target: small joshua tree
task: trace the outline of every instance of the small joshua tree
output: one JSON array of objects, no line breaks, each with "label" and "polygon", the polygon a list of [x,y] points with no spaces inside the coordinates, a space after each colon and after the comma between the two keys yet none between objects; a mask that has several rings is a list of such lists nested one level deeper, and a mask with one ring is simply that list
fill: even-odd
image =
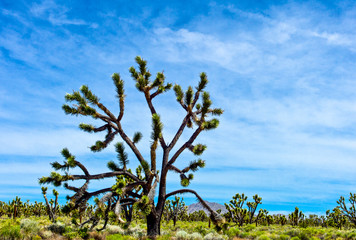
[{"label": "small joshua tree", "polygon": [[343,225],[347,222],[347,218],[340,209],[339,207],[335,207],[332,212],[329,210],[326,211],[326,216],[328,223],[328,225],[341,229]]},{"label": "small joshua tree", "polygon": [[[248,208],[249,218],[249,223],[252,224],[256,210],[259,204],[262,204],[262,197],[259,197],[257,194],[253,196],[253,198],[254,202],[247,202],[246,204]],[[257,227],[257,222],[259,217],[259,213],[255,221]]]},{"label": "small joshua tree", "polygon": [[166,205],[165,211],[167,215],[167,222],[169,222],[172,218],[173,222],[174,226],[175,226],[178,219],[186,214],[187,214],[187,208],[182,198],[175,196],[175,199],[173,200],[167,200]]},{"label": "small joshua tree", "polygon": [[231,199],[229,204],[226,204],[225,202],[225,206],[228,211],[228,215],[232,222],[234,222],[240,226],[242,226],[243,225],[245,221],[247,216],[248,216],[247,209],[244,209],[243,206],[248,197],[244,195],[244,193],[241,194],[241,196],[238,192],[233,198],[232,201]]},{"label": "small joshua tree", "polygon": [[304,219],[305,215],[304,215],[301,210],[300,212],[298,207],[295,207],[295,211],[290,214],[289,215],[289,219],[292,225],[294,226],[298,226],[299,222]]},{"label": "small joshua tree", "polygon": [[[190,193],[194,194],[201,203],[209,212],[214,223],[222,222],[223,218],[209,207],[195,191],[186,188],[166,193],[167,174],[171,171],[179,174],[182,186],[187,187],[193,178],[193,172],[205,166],[205,161],[198,159],[191,162],[183,169],[176,167],[176,162],[183,151],[188,150],[195,155],[201,155],[207,146],[194,143],[199,134],[205,131],[218,128],[219,120],[210,116],[220,116],[224,112],[219,108],[213,108],[209,93],[204,91],[208,81],[206,74],[202,72],[197,88],[190,87],[184,92],[178,84],[173,87],[178,103],[185,113],[180,126],[169,143],[162,133],[163,125],[154,103],[160,95],[172,88],[172,84],[166,83],[163,72],[157,73],[156,77],[151,82],[151,74],[146,66],[146,62],[140,57],[136,57],[138,69],[131,67],[129,70],[139,92],[143,94],[146,103],[151,113],[152,127],[151,143],[149,147],[150,155],[149,161],[141,153],[137,145],[143,135],[137,131],[131,139],[121,124],[122,119],[126,110],[125,105],[124,83],[119,74],[113,73],[112,78],[116,89],[120,110],[117,116],[101,103],[100,99],[91,92],[87,86],[82,86],[80,90],[66,95],[65,100],[76,103],[71,106],[66,104],[62,106],[66,114],[88,116],[103,122],[99,127],[83,123],[78,126],[83,130],[89,132],[107,132],[104,140],[96,142],[90,149],[94,152],[98,152],[104,149],[113,141],[115,137],[120,136],[123,141],[116,144],[116,149],[119,159],[119,164],[112,161],[107,164],[111,171],[99,174],[93,174],[66,149],[61,152],[66,161],[62,164],[56,162],[51,165],[57,170],[64,170],[64,175],[53,171],[50,176],[40,178],[40,184],[51,183],[58,186],[64,183],[64,187],[75,192],[73,196],[69,197],[71,203],[66,210],[84,208],[88,200],[93,197],[104,194],[102,198],[97,200],[97,213],[89,220],[95,225],[99,222],[100,216],[104,216],[106,224],[109,212],[114,211],[119,218],[122,207],[130,205],[146,214],[147,224],[147,236],[154,237],[160,234],[160,223],[166,199],[177,194]],[[92,192],[88,192],[88,186],[91,181],[116,177],[116,183],[112,186]],[[127,167],[129,162],[125,149],[125,145],[132,151],[139,165],[135,173]],[[194,129],[192,135],[180,146],[176,146],[186,128]],[[84,185],[78,188],[70,186],[67,181],[84,180]],[[162,152],[162,167],[157,166],[156,155],[159,146]],[[69,169],[77,167],[84,172],[80,175],[69,174]],[[156,188],[158,188],[158,197],[156,203],[154,198]],[[201,103],[197,102],[201,99]]]},{"label": "small joshua tree", "polygon": [[338,206],[344,216],[346,216],[352,224],[356,225],[356,209],[355,205],[356,201],[356,194],[354,193],[355,194],[350,193],[349,201],[351,206],[347,207],[345,202],[345,198],[342,196],[341,195],[340,199],[336,202],[340,205]]},{"label": "small joshua tree", "polygon": [[52,221],[54,224],[56,221],[57,214],[58,208],[58,197],[59,193],[54,189],[53,190],[53,195],[55,196],[55,200],[52,199],[51,198],[49,202],[46,193],[47,195],[47,187],[42,187],[41,189],[45,200],[47,211],[47,213],[49,217],[50,221]]}]

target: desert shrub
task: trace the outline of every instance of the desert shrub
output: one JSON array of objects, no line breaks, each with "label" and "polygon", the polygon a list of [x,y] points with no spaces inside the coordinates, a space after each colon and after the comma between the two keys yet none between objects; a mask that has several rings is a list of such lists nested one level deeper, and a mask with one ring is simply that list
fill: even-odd
[{"label": "desert shrub", "polygon": [[112,235],[107,236],[107,238],[105,239],[110,240],[135,240],[137,239],[131,236],[123,235],[119,234],[116,234]]},{"label": "desert shrub", "polygon": [[145,236],[145,230],[141,228],[138,226],[135,227],[126,229],[124,232],[124,235],[129,235],[135,237],[136,239],[143,238],[141,237]]},{"label": "desert shrub", "polygon": [[240,230],[239,228],[235,227],[231,227],[231,228],[227,230],[226,234],[231,238],[232,238],[239,235],[241,231]]},{"label": "desert shrub", "polygon": [[158,236],[157,239],[158,240],[170,240],[173,238],[171,236],[167,235],[160,235],[162,236]]},{"label": "desert shrub", "polygon": [[214,233],[210,233],[205,236],[204,239],[205,240],[224,240],[228,239],[226,237],[215,232]]},{"label": "desert shrub", "polygon": [[184,231],[180,230],[182,231],[178,231],[176,234],[176,239],[179,240],[186,240],[188,237],[188,233]]},{"label": "desert shrub", "polygon": [[246,225],[244,228],[244,231],[249,232],[255,229],[256,227],[256,226],[252,224],[248,224],[250,225]]},{"label": "desert shrub", "polygon": [[124,234],[124,230],[121,227],[113,225],[109,225],[106,227],[106,231],[110,234],[118,234],[118,233],[123,235]]},{"label": "desert shrub", "polygon": [[203,240],[203,238],[201,234],[196,232],[194,232],[188,236],[188,239],[191,240]]},{"label": "desert shrub", "polygon": [[43,239],[47,239],[52,237],[53,235],[53,233],[51,231],[47,230],[43,231],[42,230],[39,234]]},{"label": "desert shrub", "polygon": [[38,222],[33,220],[27,219],[22,219],[20,222],[20,227],[25,236],[30,236],[28,237],[36,236],[39,232],[40,228]]},{"label": "desert shrub", "polygon": [[302,240],[309,240],[310,239],[309,234],[305,233],[306,232],[301,232],[298,237]]},{"label": "desert shrub", "polygon": [[356,239],[356,232],[351,232],[347,234],[346,239]]},{"label": "desert shrub", "polygon": [[70,240],[74,239],[78,237],[78,233],[76,232],[67,232],[62,235],[66,237],[66,238]]},{"label": "desert shrub", "polygon": [[282,235],[279,236],[278,240],[289,240],[290,238],[290,236],[282,234]]},{"label": "desert shrub", "polygon": [[243,232],[239,234],[239,237],[244,238],[249,238],[250,236],[251,235],[247,232]]},{"label": "desert shrub", "polygon": [[265,235],[259,235],[261,236],[257,237],[257,240],[270,240],[269,236]]},{"label": "desert shrub", "polygon": [[285,233],[288,235],[292,237],[299,236],[300,232],[298,229],[293,229],[289,230]]},{"label": "desert shrub", "polygon": [[86,227],[82,228],[81,227],[78,231],[78,235],[82,238],[84,239],[88,239],[89,237],[88,228]]},{"label": "desert shrub", "polygon": [[0,232],[1,239],[11,240],[22,239],[22,235],[20,231],[20,225],[15,224],[15,225],[8,221],[1,227]]},{"label": "desert shrub", "polygon": [[52,224],[47,227],[47,229],[54,233],[62,234],[66,231],[65,226],[63,223],[58,222],[53,224]]}]

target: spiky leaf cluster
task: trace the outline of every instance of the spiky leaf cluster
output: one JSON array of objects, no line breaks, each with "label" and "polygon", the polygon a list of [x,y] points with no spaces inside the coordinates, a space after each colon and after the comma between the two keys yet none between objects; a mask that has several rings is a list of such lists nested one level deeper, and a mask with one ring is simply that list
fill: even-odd
[{"label": "spiky leaf cluster", "polygon": [[123,189],[124,189],[127,183],[126,182],[125,178],[121,177],[118,177],[116,180],[115,186],[114,184],[112,187],[112,189],[116,194],[121,195],[123,193]]},{"label": "spiky leaf cluster", "polygon": [[142,139],[142,133],[138,132],[136,132],[133,137],[133,143],[136,144]]},{"label": "spiky leaf cluster", "polygon": [[55,187],[61,186],[62,182],[67,181],[72,179],[70,175],[62,175],[56,172],[51,172],[50,177],[43,177],[39,179],[39,183],[41,184],[45,184],[52,183]]},{"label": "spiky leaf cluster", "polygon": [[200,168],[204,168],[205,166],[205,161],[201,159],[196,160],[192,161],[191,161],[189,165],[189,166],[182,170],[183,173],[185,173],[191,170],[191,171],[195,172],[196,171]]},{"label": "spiky leaf cluster", "polygon": [[116,88],[117,96],[120,99],[124,97],[124,81],[123,81],[118,73],[114,73],[112,76],[112,79]]},{"label": "spiky leaf cluster", "polygon": [[141,211],[142,213],[146,215],[150,214],[151,210],[152,210],[151,208],[150,201],[148,197],[149,196],[143,195],[139,201],[138,201],[134,204],[134,208]]},{"label": "spiky leaf cluster", "polygon": [[157,114],[153,114],[152,117],[152,132],[151,136],[152,140],[156,140],[160,138],[162,134],[163,125],[160,120],[160,116]]},{"label": "spiky leaf cluster", "polygon": [[117,156],[118,159],[121,165],[125,170],[126,168],[126,167],[129,162],[127,154],[125,151],[125,148],[123,143],[122,142],[118,142],[117,144],[116,142],[115,149],[118,155]]},{"label": "spiky leaf cluster", "polygon": [[194,146],[191,150],[194,154],[195,155],[199,156],[200,155],[206,150],[207,146],[202,144],[198,144]]},{"label": "spiky leaf cluster", "polygon": [[90,147],[91,151],[96,152],[98,152],[102,150],[106,147],[106,145],[103,141],[97,140],[99,141],[96,141],[95,145],[94,145]]},{"label": "spiky leaf cluster", "polygon": [[168,83],[164,85],[165,76],[164,76],[163,72],[157,73],[155,80],[152,83],[150,80],[151,74],[147,68],[147,61],[144,60],[140,57],[138,56],[134,59],[139,66],[138,72],[134,67],[130,67],[129,72],[130,70],[131,76],[136,83],[136,87],[139,91],[143,92],[147,92],[152,89],[156,89],[156,93],[159,94],[169,90],[172,86],[172,84]]}]

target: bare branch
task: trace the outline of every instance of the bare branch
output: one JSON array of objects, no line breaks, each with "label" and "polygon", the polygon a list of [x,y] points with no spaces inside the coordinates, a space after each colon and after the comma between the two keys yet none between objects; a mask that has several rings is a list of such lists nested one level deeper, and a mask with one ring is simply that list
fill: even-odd
[{"label": "bare branch", "polygon": [[168,163],[168,166],[172,165],[183,151],[191,145],[202,130],[200,127],[195,130],[197,131],[195,131],[187,142],[181,146],[181,147],[173,156]]}]

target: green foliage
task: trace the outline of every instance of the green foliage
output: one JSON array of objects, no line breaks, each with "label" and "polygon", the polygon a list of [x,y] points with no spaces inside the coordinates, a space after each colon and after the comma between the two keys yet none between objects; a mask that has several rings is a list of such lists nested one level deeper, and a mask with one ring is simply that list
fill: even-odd
[{"label": "green foliage", "polygon": [[20,227],[23,232],[26,236],[35,236],[39,233],[40,227],[38,222],[30,219],[22,219],[20,222]]},{"label": "green foliage", "polygon": [[200,79],[197,89],[198,91],[202,91],[206,86],[208,82],[207,76],[205,72],[202,72],[200,75]]},{"label": "green foliage", "polygon": [[193,87],[189,86],[185,94],[185,103],[188,107],[189,106],[192,104],[193,98],[194,93],[192,88]]},{"label": "green foliage", "polygon": [[176,98],[178,102],[182,102],[184,95],[183,90],[182,92],[181,86],[176,84],[173,89],[175,92]]},{"label": "green foliage", "polygon": [[90,147],[91,151],[96,152],[98,152],[102,150],[106,147],[106,144],[104,142],[100,141],[96,141],[95,145],[94,145]]},{"label": "green foliage", "polygon": [[6,223],[1,226],[0,231],[0,236],[4,239],[9,240],[13,240],[22,239],[22,235],[20,230],[20,225],[11,223],[12,222],[8,221]]},{"label": "green foliage", "polygon": [[107,164],[107,166],[110,170],[115,171],[119,171],[120,169],[120,167],[113,161],[109,161]]},{"label": "green foliage", "polygon": [[300,212],[298,207],[295,207],[295,211],[290,214],[289,215],[289,219],[291,223],[293,226],[297,226],[301,220],[303,220],[305,216],[301,211]]},{"label": "green foliage", "polygon": [[156,140],[160,138],[162,133],[163,125],[160,120],[160,116],[157,114],[153,114],[152,117],[152,130],[153,128],[152,134],[151,136],[152,140]]},{"label": "green foliage", "polygon": [[202,144],[197,144],[193,147],[192,152],[196,155],[200,155],[206,150],[207,146]]},{"label": "green foliage", "polygon": [[123,81],[118,73],[114,73],[112,76],[112,81],[113,79],[114,84],[116,87],[117,96],[118,98],[122,98],[124,95],[124,81]]},{"label": "green foliage", "polygon": [[86,132],[92,133],[94,130],[95,129],[94,126],[90,125],[91,124],[80,123],[79,126],[79,128]]},{"label": "green foliage", "polygon": [[99,98],[92,93],[89,89],[87,85],[82,85],[80,89],[80,90],[85,97],[90,103],[94,104],[98,104],[99,100]]},{"label": "green foliage", "polygon": [[213,119],[209,121],[207,121],[202,124],[202,128],[205,130],[211,130],[217,128],[219,124],[219,120],[214,118],[215,119]]},{"label": "green foliage", "polygon": [[150,201],[148,197],[149,196],[143,195],[141,199],[134,204],[134,208],[138,210],[139,210],[146,215],[150,214],[151,210]]},{"label": "green foliage", "polygon": [[121,142],[119,142],[115,144],[115,149],[118,154],[118,156],[117,157],[121,165],[125,170],[126,168],[126,167],[129,162],[127,153],[125,152],[125,148],[123,143]]},{"label": "green foliage", "polygon": [[113,191],[119,195],[121,195],[123,192],[122,188],[123,189],[126,185],[126,181],[122,176],[118,176],[120,177],[117,177],[116,182],[116,184],[112,186]]},{"label": "green foliage", "polygon": [[142,139],[142,133],[138,132],[137,131],[134,135],[133,139],[133,143],[136,144]]}]

